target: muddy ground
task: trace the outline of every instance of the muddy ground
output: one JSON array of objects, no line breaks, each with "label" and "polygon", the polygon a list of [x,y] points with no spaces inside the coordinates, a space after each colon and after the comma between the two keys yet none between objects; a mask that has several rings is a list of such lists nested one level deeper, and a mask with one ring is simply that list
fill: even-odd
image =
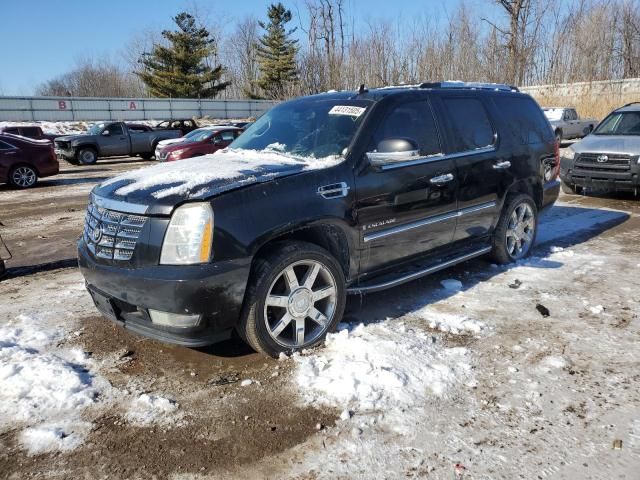
[{"label": "muddy ground", "polygon": [[[640,348],[637,270],[640,266],[640,201],[631,195],[561,195],[560,209],[548,221],[560,226],[564,214],[569,218],[589,212],[617,212],[576,233],[568,231],[537,247],[535,256],[548,258],[551,244],[596,259],[582,269],[574,264],[554,275],[550,256],[548,277],[523,289],[509,289],[515,280],[529,281],[519,269],[496,271],[486,259],[472,261],[448,271],[375,296],[349,299],[346,317],[353,322],[406,316],[418,298],[438,289],[443,278],[464,279],[467,290],[456,296],[437,295],[429,300],[444,312],[466,309],[493,326],[492,334],[485,339],[432,332],[439,342],[452,346],[465,345],[476,357],[477,385],[461,397],[423,407],[429,424],[415,426],[421,448],[401,455],[410,459],[391,472],[375,462],[376,452],[342,451],[343,437],[351,434],[340,424],[338,408],[305,406],[296,400],[293,363],[263,358],[236,339],[201,350],[166,345],[131,334],[103,320],[87,302],[77,305],[79,332],[64,342],[80,347],[100,365],[100,373],[119,391],[163,392],[180,404],[181,420],[171,425],[155,424],[144,427],[129,425],[116,409],[105,408],[91,419],[94,425],[84,445],[72,452],[29,455],[21,448],[12,429],[0,435],[0,478],[379,478],[454,478],[451,464],[456,455],[468,465],[462,478],[633,478],[640,469]],[[60,176],[42,180],[37,188],[20,193],[0,185],[0,232],[13,253],[8,278],[0,282],[0,323],[33,307],[34,296],[39,295],[44,309],[48,298],[57,296],[55,285],[82,281],[75,268],[75,242],[81,228],[87,196],[94,184],[123,171],[153,163],[132,159],[115,159],[87,167],[64,165]],[[572,357],[572,363],[545,384],[546,373],[535,370],[549,352]],[[360,448],[401,443],[392,433],[373,429],[364,434],[377,437]],[[542,385],[524,398],[514,372],[524,372]],[[605,307],[605,316],[596,316],[583,309],[585,300]],[[544,319],[535,308],[542,303],[553,313]],[[527,354],[520,358],[511,347],[526,344]],[[610,442],[624,437],[623,450],[613,450]],[[333,469],[323,471],[323,454]],[[252,379],[252,385],[240,386],[243,379]],[[505,373],[507,362],[515,370]]]}]

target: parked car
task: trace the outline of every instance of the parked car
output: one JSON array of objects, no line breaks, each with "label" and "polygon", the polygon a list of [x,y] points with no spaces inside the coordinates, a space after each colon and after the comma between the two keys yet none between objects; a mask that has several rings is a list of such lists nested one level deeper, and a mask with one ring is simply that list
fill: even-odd
[{"label": "parked car", "polygon": [[222,125],[207,125],[192,131],[181,137],[164,140],[161,141],[157,144],[155,154],[156,159],[158,159],[158,152],[165,147],[172,144],[179,143],[191,138],[203,132],[218,128]]},{"label": "parked car", "polygon": [[169,144],[163,148],[157,147],[155,156],[158,161],[169,161],[180,160],[214,153],[219,150],[226,148],[242,133],[241,129],[233,127],[216,127],[218,128],[201,129],[194,131],[199,133],[185,138],[180,142]]},{"label": "parked car", "polygon": [[179,130],[182,134],[179,136],[183,136],[199,127],[195,120],[191,119],[176,119],[172,120],[166,120],[159,123],[153,128],[156,130]]},{"label": "parked car", "polygon": [[566,193],[575,193],[585,187],[608,191],[633,191],[637,195],[640,188],[640,102],[635,102],[613,111],[597,126],[593,133],[580,142],[570,146],[563,155],[561,161],[560,177],[562,181],[562,190]]},{"label": "parked car", "polygon": [[14,125],[10,126],[0,127],[0,134],[9,134],[16,135],[39,140],[48,140],[53,142],[56,137],[61,135],[56,135],[48,134],[44,133],[40,126],[34,125],[22,126],[24,125]]},{"label": "parked car", "polygon": [[598,123],[596,119],[581,119],[575,108],[553,107],[548,107],[543,109],[545,115],[551,124],[558,142],[560,142],[564,139],[582,138],[591,133]]},{"label": "parked car", "polygon": [[21,189],[33,187],[39,178],[55,175],[59,172],[59,164],[50,141],[46,140],[35,140],[20,136],[8,134],[0,134],[0,183],[9,183],[12,187]]},{"label": "parked car", "polygon": [[176,138],[181,135],[179,130],[163,130],[157,131],[143,125],[134,124],[128,125],[123,122],[102,122],[92,126],[86,134],[65,136],[56,138],[55,142],[55,150],[58,157],[74,163],[85,165],[94,164],[99,157],[105,157],[129,155],[138,155],[146,159],[151,159],[159,141],[169,138]]},{"label": "parked car", "polygon": [[528,256],[535,241],[540,211],[554,202],[558,195],[558,145],[539,105],[530,97],[509,86],[444,82],[405,87],[327,93],[284,102],[269,110],[225,150],[203,158],[159,165],[121,175],[96,186],[91,195],[82,238],[78,242],[79,265],[96,306],[106,317],[140,334],[165,341],[194,347],[210,344],[229,337],[234,329],[256,350],[272,356],[317,345],[341,320],[347,294],[366,294],[402,284],[475,257],[491,254],[495,262],[508,263]]}]

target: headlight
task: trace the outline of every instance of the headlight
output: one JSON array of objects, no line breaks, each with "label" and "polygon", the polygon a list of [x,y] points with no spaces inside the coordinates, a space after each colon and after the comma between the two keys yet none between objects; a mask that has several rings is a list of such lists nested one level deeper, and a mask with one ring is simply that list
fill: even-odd
[{"label": "headlight", "polygon": [[164,238],[160,260],[160,264],[179,265],[207,263],[211,259],[213,232],[213,212],[210,205],[206,203],[190,203],[177,208],[172,216]]},{"label": "headlight", "polygon": [[180,150],[176,150],[170,153],[171,156],[175,156],[177,157],[183,154],[186,150],[184,149],[178,149]]},{"label": "headlight", "polygon": [[570,146],[562,155],[562,158],[567,160],[572,161],[575,159],[576,153]]}]

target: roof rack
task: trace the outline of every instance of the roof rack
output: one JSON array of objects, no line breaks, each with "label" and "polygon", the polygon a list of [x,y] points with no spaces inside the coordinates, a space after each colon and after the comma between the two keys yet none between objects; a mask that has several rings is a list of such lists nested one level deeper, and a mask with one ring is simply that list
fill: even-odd
[{"label": "roof rack", "polygon": [[470,89],[487,90],[502,91],[519,92],[519,89],[515,86],[504,84],[493,83],[473,82],[451,81],[446,81],[442,82],[425,82],[419,85],[419,88],[430,88],[435,89],[439,88],[460,89]]}]

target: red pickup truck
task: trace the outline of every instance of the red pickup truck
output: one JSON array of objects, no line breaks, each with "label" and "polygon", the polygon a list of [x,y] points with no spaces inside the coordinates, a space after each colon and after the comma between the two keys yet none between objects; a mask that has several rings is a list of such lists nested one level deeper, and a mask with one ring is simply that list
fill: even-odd
[{"label": "red pickup truck", "polygon": [[21,125],[11,125],[9,126],[0,127],[0,134],[8,134],[17,135],[29,138],[40,140],[48,140],[52,142],[58,135],[53,135],[44,133],[40,127],[36,125],[29,125],[25,126]]}]

